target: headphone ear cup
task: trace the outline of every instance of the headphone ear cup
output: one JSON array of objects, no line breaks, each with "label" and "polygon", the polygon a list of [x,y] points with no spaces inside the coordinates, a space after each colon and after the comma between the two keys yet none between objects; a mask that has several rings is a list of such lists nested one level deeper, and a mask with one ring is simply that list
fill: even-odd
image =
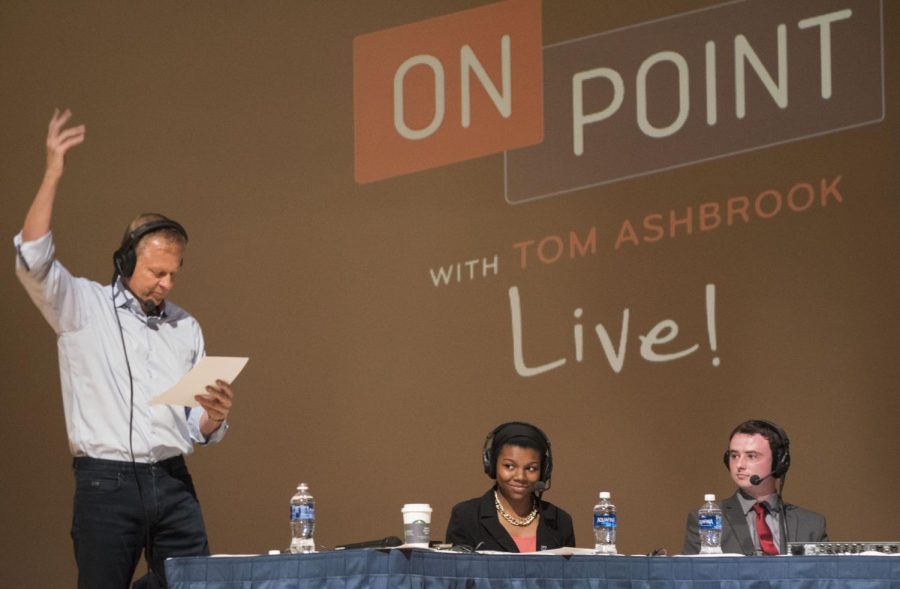
[{"label": "headphone ear cup", "polygon": [[759,420],[763,423],[773,432],[778,441],[779,448],[776,454],[773,451],[773,464],[772,468],[774,478],[780,478],[784,476],[790,467],[790,440],[786,432],[778,425],[772,421],[764,420]]},{"label": "headphone ear cup", "polygon": [[120,276],[127,278],[131,277],[135,269],[136,257],[133,246],[129,240],[129,243],[125,244],[116,251],[113,255],[114,268]]},{"label": "headphone ear cup", "polygon": [[545,458],[545,463],[541,480],[542,482],[549,483],[552,476],[553,467],[552,448],[550,440],[543,431],[535,426],[535,428],[543,439],[546,447]]},{"label": "headphone ear cup", "polygon": [[790,455],[789,446],[783,445],[777,457],[777,461],[774,466],[773,469],[776,478],[780,478],[784,476],[790,467]]},{"label": "headphone ear cup", "polygon": [[540,480],[545,483],[550,480],[552,473],[553,468],[552,459],[552,455],[549,440],[545,437],[544,437],[547,447],[544,458],[544,465],[541,474]]},{"label": "headphone ear cup", "polygon": [[489,478],[494,479],[496,478],[495,465],[492,454],[492,447],[494,434],[496,429],[490,432],[486,438],[483,449],[482,454],[483,468],[485,473]]},{"label": "headphone ear cup", "polygon": [[788,446],[786,446],[784,452],[783,464],[782,477],[787,472],[790,466],[791,462],[790,452]]}]

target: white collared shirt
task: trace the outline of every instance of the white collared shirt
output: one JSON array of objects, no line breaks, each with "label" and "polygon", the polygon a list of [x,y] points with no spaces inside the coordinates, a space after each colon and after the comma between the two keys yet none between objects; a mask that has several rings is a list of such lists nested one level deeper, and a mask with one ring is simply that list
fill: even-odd
[{"label": "white collared shirt", "polygon": [[[200,406],[190,409],[165,405],[149,405],[149,400],[174,385],[205,353],[202,331],[197,321],[177,305],[166,301],[164,313],[158,317],[147,317],[137,300],[118,280],[112,286],[73,276],[54,256],[52,233],[25,243],[20,232],[14,239],[17,252],[16,273],[31,298],[57,335],[62,396],[70,449],[73,455],[130,462],[129,437],[138,463],[156,462],[193,451],[193,443],[219,442],[228,427],[224,423],[207,441],[198,429],[203,410]],[[132,386],[134,399],[133,432],[130,424]],[[122,339],[127,347],[127,365]]]}]

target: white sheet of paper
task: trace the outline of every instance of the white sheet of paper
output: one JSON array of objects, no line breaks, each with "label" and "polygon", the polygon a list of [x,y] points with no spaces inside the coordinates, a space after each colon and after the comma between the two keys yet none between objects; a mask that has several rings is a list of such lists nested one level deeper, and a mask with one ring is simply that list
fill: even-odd
[{"label": "white sheet of paper", "polygon": [[186,407],[195,407],[200,405],[195,399],[195,395],[206,393],[205,386],[214,384],[217,379],[231,384],[250,359],[246,357],[217,357],[205,356],[177,383],[173,387],[151,399],[150,405],[163,404]]}]

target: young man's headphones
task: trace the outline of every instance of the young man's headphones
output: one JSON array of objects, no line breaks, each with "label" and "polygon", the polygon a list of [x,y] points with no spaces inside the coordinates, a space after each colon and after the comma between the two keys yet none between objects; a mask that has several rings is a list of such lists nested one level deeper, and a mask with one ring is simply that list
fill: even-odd
[{"label": "young man's headphones", "polygon": [[[779,426],[773,422],[765,420],[748,420],[735,427],[729,437],[729,443],[735,434],[741,433],[750,435],[758,433],[768,440],[772,454],[772,478],[782,478],[789,469],[791,460],[790,453],[790,441],[785,431]],[[726,449],[723,456],[724,465],[730,470],[730,450]]]}]

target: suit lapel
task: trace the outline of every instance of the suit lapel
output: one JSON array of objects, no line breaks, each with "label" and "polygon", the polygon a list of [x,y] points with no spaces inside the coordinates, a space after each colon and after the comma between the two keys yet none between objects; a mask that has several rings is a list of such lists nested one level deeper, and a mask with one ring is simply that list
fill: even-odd
[{"label": "suit lapel", "polygon": [[754,554],[755,551],[746,518],[736,494],[721,502],[723,514],[723,551],[728,552],[734,552],[742,554]]},{"label": "suit lapel", "polygon": [[556,514],[556,507],[541,501],[541,514],[536,533],[537,538],[536,545],[536,551],[546,550],[548,547],[558,545],[556,538],[557,531]]},{"label": "suit lapel", "polygon": [[494,540],[508,552],[518,552],[518,548],[514,541],[499,521],[496,509],[494,503],[493,491],[491,491],[483,497],[479,507],[479,521],[482,526]]}]

